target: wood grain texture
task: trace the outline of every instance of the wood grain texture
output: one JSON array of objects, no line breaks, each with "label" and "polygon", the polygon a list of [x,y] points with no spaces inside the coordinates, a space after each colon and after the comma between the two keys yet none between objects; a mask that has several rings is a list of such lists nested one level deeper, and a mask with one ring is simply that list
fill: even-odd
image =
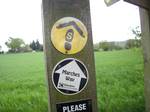
[{"label": "wood grain texture", "polygon": [[150,1],[148,0],[123,0],[125,1],[136,5],[149,10]]},{"label": "wood grain texture", "polygon": [[146,108],[146,112],[150,112],[150,12],[144,9],[140,8],[140,14],[141,22],[142,38],[143,56],[144,54],[144,73],[145,89],[145,94]]},{"label": "wood grain texture", "polygon": [[[42,8],[43,10],[43,24],[44,46],[46,65],[46,71],[48,83],[49,105],[49,111],[52,112],[57,112],[56,109],[56,104],[62,102],[77,101],[83,99],[92,99],[93,112],[98,112],[97,109],[97,105],[96,86],[95,69],[94,58],[92,34],[91,25],[90,11],[89,4],[89,0],[43,0]],[[80,52],[74,55],[65,55],[56,50],[52,44],[50,39],[51,31],[52,27],[56,21],[64,17],[74,17],[79,19],[84,23],[87,28],[88,32],[88,40],[86,45],[84,49]],[[74,58],[78,59],[83,62],[86,66],[88,70],[89,74],[89,81],[86,87],[81,93],[74,95],[69,96],[59,93],[54,87],[52,83],[52,71],[55,65],[60,61],[66,58]]]}]

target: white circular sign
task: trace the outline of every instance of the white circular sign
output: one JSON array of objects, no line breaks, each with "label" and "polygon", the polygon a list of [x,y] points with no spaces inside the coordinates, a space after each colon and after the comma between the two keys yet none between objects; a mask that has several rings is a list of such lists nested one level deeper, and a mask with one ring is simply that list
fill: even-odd
[{"label": "white circular sign", "polygon": [[67,95],[72,95],[76,94],[80,92],[86,87],[88,80],[88,72],[86,66],[80,61],[76,59],[72,58],[68,58],[66,59],[65,59],[61,61],[54,67],[52,75],[52,80],[55,88],[61,93]]}]

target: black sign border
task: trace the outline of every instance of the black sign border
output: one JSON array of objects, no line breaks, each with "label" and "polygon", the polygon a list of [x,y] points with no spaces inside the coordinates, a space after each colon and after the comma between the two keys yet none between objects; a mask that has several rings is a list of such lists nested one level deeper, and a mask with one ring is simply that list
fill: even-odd
[{"label": "black sign border", "polygon": [[[89,73],[87,68],[83,62],[75,58],[66,58],[62,60],[57,63],[53,69],[52,74],[52,81],[53,85],[57,91],[59,91],[61,94],[66,95],[71,95],[69,96],[74,95],[75,95],[80,93],[84,90],[88,83],[89,79]],[[59,64],[63,62],[64,61],[66,60],[76,60],[80,62],[85,68],[87,73],[87,81],[84,87],[79,91],[75,93],[70,94],[66,93],[65,93],[61,91],[56,87],[54,82],[53,77],[55,70]]]}]

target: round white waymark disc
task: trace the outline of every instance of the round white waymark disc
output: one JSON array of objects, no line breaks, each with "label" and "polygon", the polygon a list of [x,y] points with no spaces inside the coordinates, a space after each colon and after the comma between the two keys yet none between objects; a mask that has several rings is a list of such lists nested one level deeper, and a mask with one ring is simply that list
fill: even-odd
[{"label": "round white waymark disc", "polygon": [[71,95],[76,94],[82,91],[85,87],[88,81],[88,72],[84,64],[80,61],[76,59],[72,58],[69,58],[65,59],[61,61],[54,67],[52,75],[52,79],[54,86],[57,90],[63,94],[67,95]]}]

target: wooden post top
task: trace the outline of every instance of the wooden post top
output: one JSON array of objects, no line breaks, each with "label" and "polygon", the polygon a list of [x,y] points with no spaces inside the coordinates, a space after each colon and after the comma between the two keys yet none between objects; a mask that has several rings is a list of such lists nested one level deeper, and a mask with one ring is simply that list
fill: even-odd
[{"label": "wooden post top", "polygon": [[150,1],[148,0],[123,0],[125,1],[138,6],[146,9],[149,10]]},{"label": "wooden post top", "polygon": [[[150,4],[150,1],[148,0],[123,0],[129,3],[133,4],[145,9],[149,10],[150,8],[149,9]],[[121,0],[104,0],[104,1],[108,7],[109,6],[112,5],[117,2]]]}]

